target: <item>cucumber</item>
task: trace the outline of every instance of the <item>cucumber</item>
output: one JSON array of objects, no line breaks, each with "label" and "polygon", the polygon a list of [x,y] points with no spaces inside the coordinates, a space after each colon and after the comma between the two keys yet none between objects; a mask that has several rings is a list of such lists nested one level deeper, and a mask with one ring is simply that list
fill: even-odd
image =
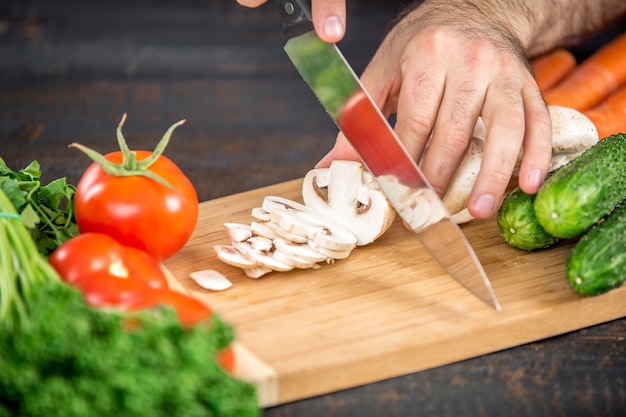
[{"label": "cucumber", "polygon": [[626,278],[626,203],[622,202],[619,206],[582,236],[569,254],[566,263],[566,273],[569,283],[576,292],[585,296],[599,295],[622,285]]},{"label": "cucumber", "polygon": [[526,193],[517,187],[506,196],[503,201],[498,210],[496,219],[499,230],[504,239],[510,246],[529,251],[547,248],[556,243],[558,239],[545,231],[538,221],[534,211],[534,207],[535,194],[530,194]]},{"label": "cucumber", "polygon": [[626,197],[626,134],[615,134],[601,140],[588,149],[580,156],[560,168],[544,183],[535,197],[534,206],[535,213],[540,224],[549,234],[561,238],[573,238],[581,235],[608,213],[621,201]]}]

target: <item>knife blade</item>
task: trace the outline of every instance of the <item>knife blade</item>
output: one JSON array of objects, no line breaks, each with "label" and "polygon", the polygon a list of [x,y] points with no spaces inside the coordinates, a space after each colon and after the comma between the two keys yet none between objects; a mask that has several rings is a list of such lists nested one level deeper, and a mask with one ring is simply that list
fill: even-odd
[{"label": "knife blade", "polygon": [[310,11],[310,0],[274,0],[279,8],[283,23],[283,31],[288,38],[284,49],[300,74],[313,91],[330,116],[348,140],[408,228],[413,231],[421,243],[445,271],[479,299],[499,311],[501,307],[490,282],[475,252],[439,197],[430,185],[395,133],[337,47],[321,40],[314,31]]}]

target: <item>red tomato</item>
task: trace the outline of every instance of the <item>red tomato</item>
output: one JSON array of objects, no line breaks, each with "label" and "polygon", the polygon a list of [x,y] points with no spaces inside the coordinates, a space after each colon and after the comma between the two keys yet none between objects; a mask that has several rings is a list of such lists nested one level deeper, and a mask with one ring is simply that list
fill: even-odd
[{"label": "red tomato", "polygon": [[122,245],[109,236],[96,233],[85,233],[68,240],[51,254],[49,261],[63,279],[70,284],[79,288],[90,305],[97,306],[113,306],[126,309],[139,309],[154,306],[158,301],[159,291],[168,288],[167,279],[156,259],[144,251]]},{"label": "red tomato", "polygon": [[[118,176],[109,174],[97,163],[92,163],[84,173],[78,183],[74,199],[76,220],[81,233],[94,232],[109,235],[124,245],[133,247],[146,251],[160,260],[166,259],[181,249],[189,239],[195,227],[198,216],[198,197],[192,184],[180,169],[167,157],[160,155],[147,169],[169,183],[171,187],[143,175]],[[119,164],[123,162],[123,153],[118,151],[105,155],[106,160]],[[142,161],[154,153],[149,151],[135,151],[136,161]]]},{"label": "red tomato", "polygon": [[172,307],[176,311],[179,321],[184,325],[190,326],[195,325],[211,317],[212,311],[208,306],[197,299],[182,293],[175,291],[166,290],[162,291],[159,291],[159,303],[163,305]]},{"label": "red tomato", "polygon": [[236,358],[234,350],[231,344],[226,347],[217,354],[217,360],[224,370],[229,373],[233,374],[236,364]]}]

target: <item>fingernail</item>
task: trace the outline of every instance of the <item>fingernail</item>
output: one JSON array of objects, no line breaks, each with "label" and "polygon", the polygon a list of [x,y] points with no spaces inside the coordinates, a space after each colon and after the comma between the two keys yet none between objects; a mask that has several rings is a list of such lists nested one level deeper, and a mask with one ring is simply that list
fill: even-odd
[{"label": "fingernail", "polygon": [[482,217],[480,218],[486,217],[492,214],[495,209],[495,201],[496,201],[494,196],[490,194],[484,194],[479,197],[476,201],[474,205],[474,211],[477,217]]},{"label": "fingernail", "polygon": [[324,22],[323,28],[325,35],[331,38],[338,38],[342,36],[344,30],[343,25],[339,17],[333,15],[326,18]]},{"label": "fingernail", "polygon": [[536,169],[532,171],[531,171],[528,177],[529,185],[530,185],[534,188],[539,188],[541,185],[544,179],[542,173],[540,169]]}]

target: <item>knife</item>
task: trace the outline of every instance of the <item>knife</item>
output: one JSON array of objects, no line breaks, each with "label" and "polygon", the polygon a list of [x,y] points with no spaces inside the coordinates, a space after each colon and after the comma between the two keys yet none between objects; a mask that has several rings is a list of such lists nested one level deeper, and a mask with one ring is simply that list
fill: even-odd
[{"label": "knife", "polygon": [[489,280],[478,258],[464,235],[441,200],[426,179],[366,90],[337,47],[321,40],[314,31],[310,10],[310,0],[274,0],[279,7],[283,23],[283,31],[288,38],[284,49],[300,74],[311,88],[330,116],[348,140],[408,228],[414,232],[421,243],[446,272],[481,300],[499,311],[501,307]]}]

